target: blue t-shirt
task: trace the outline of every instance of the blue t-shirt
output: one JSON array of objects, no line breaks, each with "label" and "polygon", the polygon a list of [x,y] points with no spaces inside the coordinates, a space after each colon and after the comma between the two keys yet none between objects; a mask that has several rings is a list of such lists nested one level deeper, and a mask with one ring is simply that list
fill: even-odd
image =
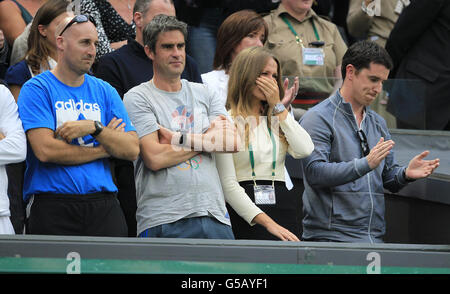
[{"label": "blue t-shirt", "polygon": [[[123,119],[126,124],[125,131],[135,131],[128,116],[121,99],[114,88],[107,83],[86,73],[84,83],[78,87],[71,87],[64,84],[55,77],[49,70],[29,80],[23,85],[18,100],[19,113],[25,131],[35,128],[47,128],[54,131],[66,121],[86,120],[99,120],[106,126],[114,117]],[[78,165],[62,165],[51,163],[42,163],[36,156],[28,143],[27,166],[25,174],[23,195],[26,201],[32,194],[45,193],[72,194],[86,194],[100,192],[116,192],[117,189],[113,182],[108,159],[101,159]],[[83,146],[96,146],[100,144],[90,135],[74,139],[71,144]]]}]

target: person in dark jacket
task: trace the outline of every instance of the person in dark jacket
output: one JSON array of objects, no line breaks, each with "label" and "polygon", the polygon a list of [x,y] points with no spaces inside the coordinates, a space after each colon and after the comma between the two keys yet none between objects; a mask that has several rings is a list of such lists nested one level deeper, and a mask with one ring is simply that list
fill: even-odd
[{"label": "person in dark jacket", "polygon": [[304,211],[303,228],[303,241],[323,241],[380,243],[385,233],[385,222],[384,187],[394,193],[411,181],[429,176],[439,165],[439,159],[423,160],[430,153],[426,150],[413,158],[406,167],[399,166],[395,160],[393,150],[394,145],[384,119],[369,108],[382,88],[382,84],[388,77],[392,62],[386,50],[372,41],[361,41],[352,45],[345,54],[342,61],[342,75],[344,79],[343,85],[335,94],[309,110],[301,119],[300,123],[312,138],[315,148],[310,156],[302,160],[305,190],[303,196]]},{"label": "person in dark jacket", "polygon": [[446,0],[437,0],[421,1],[413,0],[408,7],[404,9],[397,21],[390,35],[385,47],[393,59],[394,69],[390,76],[395,79],[390,94],[388,109],[397,117],[397,127],[402,128],[417,129],[450,130],[450,26],[450,2]]}]

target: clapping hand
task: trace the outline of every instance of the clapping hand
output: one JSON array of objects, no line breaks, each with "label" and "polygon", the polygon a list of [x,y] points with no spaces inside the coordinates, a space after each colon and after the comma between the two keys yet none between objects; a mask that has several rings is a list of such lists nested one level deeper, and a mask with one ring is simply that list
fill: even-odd
[{"label": "clapping hand", "polygon": [[379,166],[379,165],[388,155],[395,144],[392,140],[384,141],[384,137],[381,137],[379,141],[370,151],[366,158],[371,169],[374,169]]},{"label": "clapping hand", "polygon": [[284,96],[281,102],[287,109],[290,105],[295,99],[298,93],[299,89],[299,78],[297,77],[295,77],[293,86],[290,88],[288,88],[289,83],[289,79],[287,77],[284,81],[283,86],[284,92]]},{"label": "clapping hand", "polygon": [[439,166],[439,159],[428,160],[424,160],[425,157],[429,155],[429,151],[425,151],[420,154],[414,157],[409,163],[405,173],[407,179],[418,179],[427,177],[432,174],[435,169]]}]

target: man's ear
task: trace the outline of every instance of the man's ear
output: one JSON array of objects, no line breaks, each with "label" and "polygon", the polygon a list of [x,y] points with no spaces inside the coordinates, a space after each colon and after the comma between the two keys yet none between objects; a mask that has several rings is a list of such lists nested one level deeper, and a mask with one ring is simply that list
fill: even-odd
[{"label": "man's ear", "polygon": [[352,80],[355,75],[357,71],[355,67],[351,64],[348,64],[346,67],[346,78],[349,78],[347,79]]},{"label": "man's ear", "polygon": [[142,28],[143,18],[143,16],[141,12],[135,12],[133,16],[133,20],[136,25],[136,27],[141,28]]},{"label": "man's ear", "polygon": [[152,60],[154,60],[154,52],[152,52],[152,51],[148,45],[145,45],[144,48],[145,53],[149,59],[150,58]]},{"label": "man's ear", "polygon": [[64,49],[64,37],[60,36],[57,36],[56,39],[56,45],[57,49],[62,50]]}]

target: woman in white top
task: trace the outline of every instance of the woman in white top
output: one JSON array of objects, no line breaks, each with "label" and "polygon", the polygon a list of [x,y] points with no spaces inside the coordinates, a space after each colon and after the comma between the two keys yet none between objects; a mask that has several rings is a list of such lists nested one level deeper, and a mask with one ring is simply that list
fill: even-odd
[{"label": "woman in white top", "polygon": [[[217,35],[217,43],[213,66],[214,70],[208,73],[202,74],[203,83],[207,85],[217,93],[225,106],[227,97],[227,91],[229,76],[229,71],[232,63],[236,56],[244,49],[255,46],[262,47],[267,39],[268,31],[268,25],[262,17],[254,11],[250,10],[242,10],[232,14],[226,18],[219,28]],[[298,91],[298,79],[296,79],[293,86],[288,89],[288,81],[286,80],[284,85],[285,93],[283,102],[287,108]],[[286,185],[292,189],[292,184],[286,170]]]},{"label": "woman in white top", "polygon": [[13,97],[9,90],[5,86],[0,84],[0,169],[0,234],[16,234],[10,220],[10,205],[7,191],[8,189],[8,178],[5,166],[8,164],[24,161],[26,156],[26,140],[24,131],[18,113],[18,109]]},{"label": "woman in white top", "polygon": [[[284,93],[280,75],[280,66],[278,60],[272,55],[260,47],[252,47],[242,51],[234,60],[230,70],[230,77],[228,87],[227,104],[229,108],[229,113],[239,131],[243,145],[238,153],[230,154],[216,154],[216,162],[227,203],[233,230],[236,239],[273,239],[277,237],[283,240],[296,240],[300,230],[300,222],[297,218],[296,209],[301,197],[289,192],[285,185],[285,157],[287,152],[295,158],[302,158],[307,156],[313,151],[314,146],[309,135],[294,119],[281,102]],[[248,226],[258,223],[266,227],[254,226]]]}]

